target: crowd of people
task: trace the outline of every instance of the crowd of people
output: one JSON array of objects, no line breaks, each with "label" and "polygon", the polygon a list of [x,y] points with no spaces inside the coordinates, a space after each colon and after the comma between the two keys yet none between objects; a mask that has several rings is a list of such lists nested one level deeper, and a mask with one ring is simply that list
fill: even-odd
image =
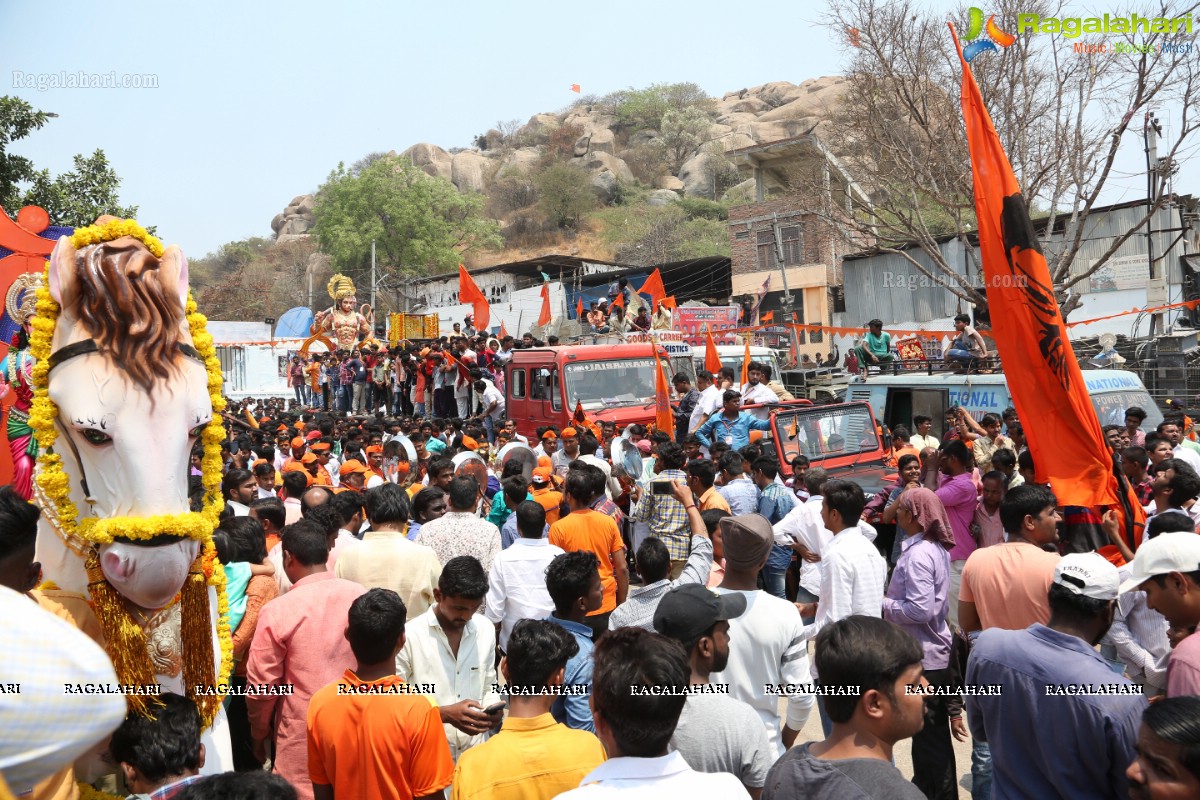
[{"label": "crowd of people", "polygon": [[[698,387],[677,380],[676,430],[583,423],[522,433],[504,411],[503,368],[514,348],[539,344],[530,336],[489,341],[468,329],[426,347],[352,351],[290,366],[295,398],[231,402],[223,451],[225,509],[214,539],[226,576],[235,668],[227,707],[235,771],[206,778],[196,705],[182,696],[164,695],[149,718],[133,715],[80,745],[103,747],[129,795],[153,798],[601,798],[610,796],[720,798],[958,798],[954,741],[971,741],[972,798],[1200,798],[1200,448],[1172,415],[1153,433],[1139,430],[1146,413],[1129,408],[1126,426],[1105,428],[1106,442],[1150,519],[1132,538],[1116,509],[1065,507],[1039,482],[1015,411],[979,419],[953,409],[938,437],[928,416],[890,431],[897,481],[874,496],[801,457],[781,466],[769,439],[770,375],[754,364],[746,385],[702,371]],[[6,488],[0,491],[0,584],[41,601],[33,555],[38,511]],[[56,797],[43,781],[80,751],[59,747],[60,758],[0,759],[0,773],[17,796]],[[618,439],[643,458],[639,475],[613,459]],[[529,445],[536,463],[496,457],[512,441]],[[895,767],[895,745],[911,738],[912,777]],[[815,708],[824,738],[800,740]],[[202,497],[198,450],[191,475],[194,503]],[[242,690],[289,686],[288,694]]]}]

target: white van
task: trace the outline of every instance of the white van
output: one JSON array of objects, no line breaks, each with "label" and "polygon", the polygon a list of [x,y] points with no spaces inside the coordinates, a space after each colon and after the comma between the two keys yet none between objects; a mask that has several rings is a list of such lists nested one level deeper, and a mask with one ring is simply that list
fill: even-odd
[{"label": "white van", "polygon": [[[959,374],[947,372],[931,374],[871,375],[866,382],[850,384],[846,400],[864,400],[870,403],[878,418],[890,428],[902,424],[913,433],[913,417],[919,414],[933,419],[932,434],[943,439],[946,410],[954,406],[964,407],[976,420],[989,413],[999,416],[1005,409],[1013,405],[1003,374]],[[1084,370],[1082,374],[1101,425],[1114,424],[1124,426],[1125,409],[1135,406],[1142,408],[1147,415],[1141,427],[1146,431],[1154,431],[1164,417],[1136,373],[1120,370]]]},{"label": "white van", "polygon": [[[716,349],[723,367],[729,367],[733,369],[736,380],[740,378],[742,363],[744,359],[746,349],[744,345],[719,345]],[[751,360],[766,364],[772,368],[772,380],[780,381],[782,372],[776,350],[761,346],[750,346],[750,352]],[[700,345],[691,348],[696,371],[704,370],[706,346]]]}]

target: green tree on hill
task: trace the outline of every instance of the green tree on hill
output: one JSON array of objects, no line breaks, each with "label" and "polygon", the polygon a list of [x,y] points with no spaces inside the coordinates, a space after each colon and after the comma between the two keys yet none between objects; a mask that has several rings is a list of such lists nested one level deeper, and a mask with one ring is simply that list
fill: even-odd
[{"label": "green tree on hill", "polygon": [[387,156],[376,159],[355,174],[339,164],[316,194],[314,233],[335,269],[360,278],[369,272],[371,244],[375,240],[380,276],[389,272],[423,275],[453,270],[468,251],[498,249],[502,244],[497,223],[484,215],[484,196],[473,193],[459,193],[448,180],[429,176],[405,158]]}]

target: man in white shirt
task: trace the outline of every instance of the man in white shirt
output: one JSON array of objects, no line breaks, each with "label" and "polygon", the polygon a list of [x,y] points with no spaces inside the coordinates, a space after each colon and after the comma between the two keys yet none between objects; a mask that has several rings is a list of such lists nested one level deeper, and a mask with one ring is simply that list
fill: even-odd
[{"label": "man in white shirt", "polygon": [[[620,795],[624,798],[714,800],[747,796],[741,782],[730,773],[700,773],[692,769],[678,752],[669,752],[669,746],[687,697],[683,692],[690,684],[691,671],[687,653],[678,642],[640,628],[631,627],[608,633],[596,644],[591,698],[597,735],[608,753],[608,760],[584,777],[581,787],[558,795],[561,800],[596,800]],[[675,693],[661,693],[664,687],[675,689]]]},{"label": "man in white shirt", "polygon": [[[720,528],[725,551],[725,573],[717,591],[721,593],[739,593],[745,595],[747,606],[745,613],[729,621],[730,652],[726,668],[709,676],[712,684],[728,684],[730,696],[751,706],[763,724],[776,758],[793,744],[809,715],[813,702],[812,692],[779,690],[768,693],[767,686],[776,687],[789,684],[794,687],[812,683],[806,640],[801,634],[804,627],[796,605],[757,588],[757,579],[771,552],[773,533],[770,523],[760,514],[721,519]],[[780,720],[779,698],[786,694],[786,719]]]},{"label": "man in white shirt", "polygon": [[700,395],[689,421],[689,432],[693,432],[697,429],[714,413],[720,410],[722,406],[722,391],[717,387],[712,373],[706,370],[697,371],[696,387]]},{"label": "man in white shirt", "polygon": [[[880,617],[886,584],[887,563],[875,547],[863,534],[858,525],[866,500],[861,487],[850,481],[833,479],[826,481],[823,492],[822,520],[826,529],[836,532],[822,555],[822,581],[818,603],[808,603],[800,612],[805,615],[815,614],[815,621],[803,627],[802,636],[806,639],[814,638],[826,625],[853,615]],[[818,703],[826,736],[832,728],[822,703]]]},{"label": "man in white shirt", "polygon": [[[828,478],[826,470],[817,466],[808,470],[803,477],[804,485],[810,496],[804,503],[799,503],[779,522],[773,526],[774,543],[790,547],[799,555],[800,573],[796,601],[802,604],[814,604],[819,599],[822,579],[822,556],[834,536],[825,526],[822,519],[823,499],[822,490]],[[816,616],[812,614],[803,615],[804,624],[812,623]]]},{"label": "man in white shirt", "polygon": [[520,537],[495,557],[490,570],[488,592],[485,605],[485,616],[499,627],[499,642],[501,651],[506,651],[509,636],[516,623],[522,619],[542,620],[549,616],[555,607],[546,585],[546,569],[556,556],[565,552],[544,538],[546,514],[544,509],[538,502],[527,500],[520,503],[515,510],[516,524]]},{"label": "man in white shirt", "polygon": [[490,443],[494,443],[496,431],[500,423],[505,418],[506,408],[504,395],[491,383],[481,379],[475,381],[473,387],[480,398],[481,412]]},{"label": "man in white shirt", "polygon": [[499,727],[503,718],[503,698],[493,690],[497,680],[495,668],[495,626],[478,612],[488,589],[486,574],[478,560],[470,556],[458,556],[445,564],[435,592],[435,605],[405,626],[406,642],[396,659],[396,674],[408,683],[431,684],[454,760],[467,749],[485,740],[492,730]]},{"label": "man in white shirt", "polygon": [[[748,382],[742,386],[740,390],[743,406],[754,404],[777,403],[779,398],[766,384],[764,379],[765,371],[762,364],[758,362],[750,362],[747,372]],[[762,406],[748,410],[752,415],[761,420],[769,419],[769,408]]]},{"label": "man in white shirt", "polygon": [[924,415],[914,415],[913,421],[916,433],[910,437],[909,442],[913,447],[920,451],[926,448],[938,449],[940,445],[939,439],[931,435],[932,421],[931,417]]}]

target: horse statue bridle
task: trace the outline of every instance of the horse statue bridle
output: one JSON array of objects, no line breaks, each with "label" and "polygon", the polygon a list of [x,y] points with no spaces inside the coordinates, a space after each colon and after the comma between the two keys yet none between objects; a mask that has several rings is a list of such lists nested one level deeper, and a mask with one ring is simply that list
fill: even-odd
[{"label": "horse statue bridle", "polygon": [[[94,339],[89,338],[65,346],[52,353],[48,360],[48,372],[67,361],[80,356],[102,352]],[[68,443],[79,469],[81,487],[89,507],[93,507],[96,501],[91,494],[85,472],[86,468],[68,428],[59,417],[56,422],[62,434],[62,438]],[[181,342],[177,347],[181,354],[204,365],[204,359],[194,347]]]}]

